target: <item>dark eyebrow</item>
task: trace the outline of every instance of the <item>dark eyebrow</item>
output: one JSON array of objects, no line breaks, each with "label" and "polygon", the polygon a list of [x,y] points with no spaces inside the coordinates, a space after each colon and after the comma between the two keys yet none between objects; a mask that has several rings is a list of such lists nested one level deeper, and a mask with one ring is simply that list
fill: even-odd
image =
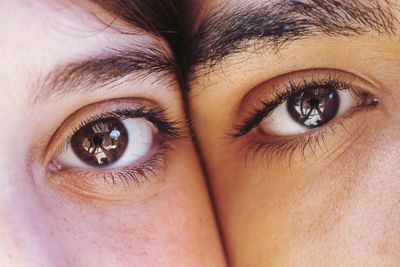
[{"label": "dark eyebrow", "polygon": [[123,49],[110,49],[103,51],[101,55],[94,55],[88,58],[64,64],[57,66],[42,78],[37,81],[33,86],[41,88],[32,91],[37,93],[33,98],[35,102],[46,100],[52,97],[70,93],[89,92],[108,85],[118,85],[118,81],[129,79],[129,77],[134,77],[135,81],[147,78],[151,76],[156,78],[158,83],[172,83],[177,82],[178,68],[172,55],[170,57],[167,51],[161,47],[155,46],[149,46],[145,47],[141,46],[133,45],[134,47]]},{"label": "dark eyebrow", "polygon": [[[278,52],[283,47],[291,42],[320,35],[337,36],[350,36],[361,35],[373,31],[381,35],[391,36],[396,34],[396,27],[399,23],[398,19],[393,14],[394,9],[400,10],[394,1],[386,0],[380,3],[376,0],[369,1],[361,0],[278,0],[252,4],[228,4],[220,9],[212,11],[205,16],[191,42],[185,57],[184,69],[187,76],[191,76],[197,68],[204,68],[209,69],[215,66],[228,56],[250,50],[263,48],[273,52]],[[253,40],[261,41],[257,46],[248,41]]]}]

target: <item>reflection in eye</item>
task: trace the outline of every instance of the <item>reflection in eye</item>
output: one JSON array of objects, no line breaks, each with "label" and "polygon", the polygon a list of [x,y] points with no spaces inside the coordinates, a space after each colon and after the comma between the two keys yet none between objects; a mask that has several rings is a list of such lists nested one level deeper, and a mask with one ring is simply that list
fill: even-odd
[{"label": "reflection in eye", "polygon": [[81,128],[71,137],[71,141],[66,151],[59,156],[59,161],[62,165],[72,167],[79,167],[84,168],[85,164],[95,167],[112,167],[114,168],[131,164],[137,161],[142,157],[149,153],[152,148],[153,142],[153,137],[156,133],[156,129],[146,120],[138,118],[133,119],[129,118],[124,120],[116,119],[111,119],[99,120],[89,124]]},{"label": "reflection in eye", "polygon": [[260,123],[260,128],[264,133],[269,135],[286,136],[299,134],[314,128],[322,126],[338,116],[348,112],[351,108],[355,108],[360,101],[358,96],[354,94],[351,88],[345,88],[337,89],[326,87],[322,85],[314,89],[309,89],[301,91],[290,96],[267,117]]},{"label": "reflection in eye", "polygon": [[168,148],[169,143],[181,138],[181,130],[176,126],[177,122],[168,119],[164,111],[154,108],[141,107],[132,109],[126,107],[97,115],[85,120],[78,125],[59,151],[60,151],[50,164],[51,175],[62,176],[67,181],[77,177],[83,180],[104,180],[113,184],[121,180],[126,184],[132,181],[138,183],[148,179],[148,173],[155,174],[163,165],[165,149]]},{"label": "reflection in eye", "polygon": [[128,143],[128,134],[125,126],[118,120],[112,120],[110,121],[100,121],[96,122],[91,125],[88,125],[79,130],[71,139],[71,146],[74,153],[78,157],[84,162],[90,165],[96,166],[103,165],[108,165],[117,161],[125,151]]},{"label": "reflection in eye", "polygon": [[300,124],[310,128],[321,126],[335,117],[339,108],[340,103],[338,94],[336,90],[334,90],[323,88],[318,88],[305,92],[301,92],[290,97],[287,101],[287,107],[290,115],[294,120]]}]

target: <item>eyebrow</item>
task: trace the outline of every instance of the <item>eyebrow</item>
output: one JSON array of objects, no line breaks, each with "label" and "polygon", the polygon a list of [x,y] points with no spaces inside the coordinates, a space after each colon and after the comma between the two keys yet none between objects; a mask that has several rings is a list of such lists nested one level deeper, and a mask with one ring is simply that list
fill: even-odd
[{"label": "eyebrow", "polygon": [[[279,0],[277,1],[266,1],[262,3],[233,5],[229,3],[220,9],[209,12],[202,21],[196,33],[190,42],[188,50],[185,56],[184,69],[186,76],[191,77],[200,68],[210,70],[229,56],[254,49],[267,49],[272,52],[278,53],[285,45],[295,41],[315,37],[319,35],[336,36],[349,36],[362,35],[372,31],[382,35],[392,36],[396,34],[396,28],[399,23],[392,10],[399,9],[397,4],[390,0],[386,0],[380,3],[376,0],[370,1],[354,0]],[[250,42],[254,40],[261,42],[256,46]]]},{"label": "eyebrow", "polygon": [[119,84],[118,80],[123,82],[132,77],[137,81],[151,77],[155,77],[158,83],[173,83],[178,81],[178,67],[173,57],[168,55],[168,52],[160,46],[136,46],[132,47],[121,49],[106,49],[99,55],[94,55],[84,59],[59,65],[52,70],[37,81],[33,86],[41,88],[39,89],[31,90],[38,93],[33,97],[34,102],[41,102],[53,97],[71,93],[88,93],[109,85],[115,86]]}]

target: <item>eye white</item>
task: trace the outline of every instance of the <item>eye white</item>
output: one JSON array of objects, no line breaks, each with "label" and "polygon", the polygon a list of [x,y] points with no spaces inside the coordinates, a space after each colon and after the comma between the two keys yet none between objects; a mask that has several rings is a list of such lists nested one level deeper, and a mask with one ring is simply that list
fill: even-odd
[{"label": "eye white", "polygon": [[[290,115],[287,109],[287,100],[279,106],[267,117],[259,124],[259,126],[263,133],[273,136],[288,136],[300,134],[306,132],[310,130],[310,128],[304,126],[295,121]],[[339,96],[339,107],[338,111],[337,116],[344,114],[357,105],[357,102],[351,90],[338,90],[337,92]]]},{"label": "eye white", "polygon": [[[147,120],[139,118],[130,118],[120,121],[126,129],[128,137],[128,144],[124,152],[118,160],[112,164],[108,165],[107,168],[119,168],[128,166],[140,161],[148,154],[150,153],[153,147],[155,127]],[[93,169],[94,167],[87,164],[80,159],[75,153],[70,143],[65,151],[64,151],[58,156],[57,161],[62,167],[85,169]]]}]

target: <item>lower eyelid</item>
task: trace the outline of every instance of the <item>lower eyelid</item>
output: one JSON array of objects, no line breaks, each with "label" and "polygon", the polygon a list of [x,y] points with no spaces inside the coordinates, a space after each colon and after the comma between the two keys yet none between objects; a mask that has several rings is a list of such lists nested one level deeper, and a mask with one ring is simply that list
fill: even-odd
[{"label": "lower eyelid", "polygon": [[266,164],[271,167],[281,166],[279,168],[294,168],[299,164],[303,167],[311,158],[321,160],[318,155],[323,151],[326,156],[333,152],[333,147],[344,149],[346,147],[341,147],[345,142],[350,143],[358,138],[366,129],[368,125],[368,121],[357,116],[362,114],[369,117],[371,116],[370,112],[377,106],[372,104],[371,105],[356,107],[350,112],[330,122],[326,125],[296,136],[282,137],[267,137],[261,133],[253,133],[246,137],[246,161],[259,161],[260,156],[264,165]]},{"label": "lower eyelid", "polygon": [[71,192],[74,192],[87,197],[93,196],[97,196],[98,199],[106,199],[121,196],[121,193],[133,194],[132,189],[137,189],[145,187],[147,184],[161,182],[165,165],[165,151],[160,151],[149,159],[137,167],[127,167],[123,169],[88,171],[72,169],[68,169],[56,172],[48,172],[47,179],[53,186],[60,188],[64,188]]}]

